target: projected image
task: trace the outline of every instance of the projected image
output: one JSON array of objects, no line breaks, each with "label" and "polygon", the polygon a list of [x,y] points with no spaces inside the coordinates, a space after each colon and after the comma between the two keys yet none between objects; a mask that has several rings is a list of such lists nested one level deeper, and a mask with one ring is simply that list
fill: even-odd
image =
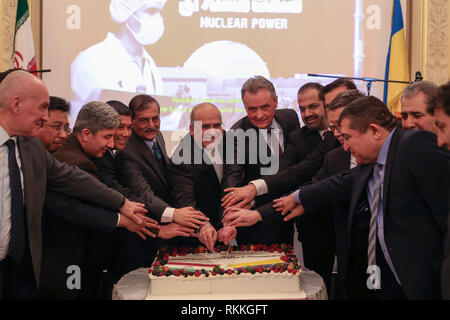
[{"label": "projected image", "polygon": [[111,0],[109,9],[112,20],[120,26],[116,33],[109,32],[104,40],[81,52],[71,66],[71,84],[74,95],[72,105],[77,110],[88,101],[100,100],[102,91],[106,89],[113,90],[157,95],[163,93],[163,83],[159,72],[154,61],[144,46],[156,43],[164,33],[164,23],[161,12],[167,0],[157,0],[153,1],[143,0]]},{"label": "projected image", "polygon": [[[307,82],[329,83],[334,79],[310,77],[309,73],[330,75],[380,78],[384,76],[392,4],[372,0],[326,0],[322,1],[308,0],[275,1],[269,0],[95,0],[45,0],[43,4],[43,67],[52,69],[51,73],[44,74],[43,78],[52,93],[70,100],[72,105],[71,124],[75,119],[79,109],[86,103],[93,100],[119,100],[126,104],[137,94],[145,93],[154,96],[161,105],[161,130],[166,131],[189,128],[190,112],[195,105],[204,102],[215,103],[222,113],[223,126],[226,130],[246,114],[241,98],[241,86],[250,77],[260,74],[274,83],[278,97],[278,108],[292,108],[298,113],[297,90]],[[382,97],[382,91],[374,84],[371,94]],[[356,82],[360,90],[366,91],[365,82]]]}]

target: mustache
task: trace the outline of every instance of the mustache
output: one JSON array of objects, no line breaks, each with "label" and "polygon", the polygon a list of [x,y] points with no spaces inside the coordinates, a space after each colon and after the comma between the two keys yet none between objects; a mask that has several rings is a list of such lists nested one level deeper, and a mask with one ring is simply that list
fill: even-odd
[{"label": "mustache", "polygon": [[309,116],[305,118],[305,121],[313,120],[319,118],[316,116]]}]

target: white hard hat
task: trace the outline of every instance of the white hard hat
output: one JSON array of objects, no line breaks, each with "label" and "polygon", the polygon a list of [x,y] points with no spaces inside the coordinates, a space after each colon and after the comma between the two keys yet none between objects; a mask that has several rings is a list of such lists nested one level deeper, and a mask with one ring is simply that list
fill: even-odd
[{"label": "white hard hat", "polygon": [[111,15],[112,20],[118,23],[121,23],[127,20],[134,12],[143,7],[148,7],[146,8],[154,7],[158,8],[162,10],[167,0],[111,0],[110,7],[109,7]]}]

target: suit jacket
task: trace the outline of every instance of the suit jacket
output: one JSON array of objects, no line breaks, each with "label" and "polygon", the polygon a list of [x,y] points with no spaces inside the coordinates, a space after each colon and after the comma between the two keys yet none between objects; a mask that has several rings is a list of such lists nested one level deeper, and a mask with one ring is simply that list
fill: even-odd
[{"label": "suit jacket", "polygon": [[[448,215],[448,187],[449,153],[437,147],[435,135],[424,131],[403,132],[400,128],[393,134],[388,153],[383,184],[384,234],[389,253],[407,299],[435,299],[440,297],[440,278],[442,262],[443,243]],[[347,284],[352,280],[347,268],[355,257],[350,255],[351,249],[354,245],[352,232],[355,228],[355,223],[359,218],[356,214],[360,199],[365,195],[369,178],[373,171],[373,164],[358,166],[355,170],[337,175],[303,188],[299,195],[306,212],[313,210],[319,206],[346,200],[350,201],[347,228],[348,239],[345,252],[343,256],[344,275]]]},{"label": "suit jacket", "polygon": [[[290,150],[297,150],[296,152],[288,153],[293,155],[289,157],[282,157],[282,164],[284,169],[277,174],[272,176],[267,176],[263,177],[268,187],[268,198],[273,199],[288,193],[296,189],[301,185],[311,180],[315,174],[319,171],[323,164],[326,153],[341,145],[339,142],[331,133],[326,133],[323,141],[321,139],[318,132],[310,132],[306,131],[302,136],[298,132],[290,138],[291,144]],[[306,149],[310,152],[302,152],[298,150],[302,148]],[[300,141],[304,138],[305,142]],[[302,156],[305,158],[300,158]]]},{"label": "suit jacket", "polygon": [[109,149],[101,158],[96,158],[92,159],[92,161],[96,167],[98,174],[99,180],[107,186],[121,193],[125,197],[130,200],[133,201],[144,203],[143,199],[138,198],[130,189],[126,187],[119,183],[117,178],[116,171],[116,165],[114,157]]},{"label": "suit jacket", "polygon": [[[176,208],[179,208],[191,206],[202,212],[210,219],[210,222],[218,231],[222,226],[221,220],[222,214],[221,200],[222,190],[220,182],[213,165],[210,161],[205,162],[205,158],[209,159],[202,149],[194,140],[189,133],[182,140],[175,151],[174,156],[180,156],[184,161],[179,164],[174,160],[170,162],[168,173],[168,180],[171,187],[173,203]],[[195,154],[201,155],[201,163],[195,163]],[[223,151],[221,158],[224,159],[225,149],[223,146],[218,148]],[[186,151],[189,155],[184,158]]]},{"label": "suit jacket", "polygon": [[[95,233],[98,231],[110,233],[117,228],[118,212],[87,204],[73,198],[49,191],[46,197],[43,219],[43,252],[41,282],[41,295],[46,298],[71,299],[76,297],[79,291],[68,289],[66,284],[67,276],[66,270],[69,265],[76,265],[81,266],[84,273],[86,261],[86,253],[93,244],[91,232]],[[94,170],[92,161],[85,155],[76,137],[72,134],[55,154],[57,158],[64,160],[69,164],[76,166],[95,175],[96,169]]]},{"label": "suit jacket", "polygon": [[[260,136],[257,134],[256,139],[256,147],[247,140],[246,141],[244,150],[238,148],[236,139],[234,151],[235,156],[233,165],[228,163],[224,168],[224,177],[222,183],[223,189],[231,187],[237,187],[248,184],[251,180],[259,179],[261,175],[261,168],[269,167],[269,164],[265,165],[262,164],[260,154],[262,152],[267,152],[267,146],[265,150],[259,150],[259,142]],[[275,119],[283,129],[284,143],[284,147],[287,147],[288,136],[289,134],[300,127],[297,114],[292,109],[281,109],[275,111]],[[257,133],[259,129],[252,124],[247,116],[236,122],[232,127],[233,130],[241,129],[245,132],[250,129],[254,129]],[[245,159],[245,163],[241,164],[237,162],[238,157],[241,157]],[[251,163],[250,161],[252,157],[256,159],[256,163]],[[254,152],[258,152],[255,156]]]},{"label": "suit jacket", "polygon": [[[115,158],[117,177],[120,184],[129,189],[140,199],[144,200],[148,207],[150,214],[159,221],[161,221],[161,217],[165,209],[170,206],[171,201],[170,188],[167,179],[167,173],[162,171],[158,164],[153,152],[140,137],[133,132],[124,150],[117,153]],[[162,134],[158,133],[156,140],[163,156],[163,160],[167,166],[169,162],[165,147],[165,143]]]},{"label": "suit jacket", "polygon": [[[450,300],[450,213],[447,219],[448,220],[447,233],[445,245],[444,260],[442,268],[442,295],[443,299],[448,300]],[[449,198],[449,209],[450,207],[450,196]]]},{"label": "suit jacket", "polygon": [[[312,221],[306,221],[307,228],[302,228],[301,233],[312,233],[312,235],[306,235],[306,237],[314,237],[314,245],[318,245],[321,249],[325,247],[332,249],[327,251],[331,253],[333,249],[337,257],[337,272],[335,291],[335,296],[339,298],[345,297],[343,288],[344,280],[342,276],[343,272],[343,267],[341,261],[346,249],[347,237],[347,227],[349,204],[345,201],[340,203],[335,203],[331,206],[327,207],[323,207],[308,216],[318,216]],[[312,180],[313,183],[327,178],[342,172],[349,171],[351,163],[351,156],[350,152],[346,152],[342,147],[338,147],[327,153],[324,160],[322,168],[317,173]],[[334,253],[329,261],[332,263],[334,262]],[[318,228],[320,228],[320,232],[317,232]]]},{"label": "suit jacket", "polygon": [[37,283],[39,286],[42,251],[42,236],[41,231],[43,210],[46,191],[47,188],[54,191],[78,198],[87,202],[94,203],[107,208],[117,210],[123,205],[123,196],[113,190],[107,188],[90,175],[75,167],[61,163],[46,151],[41,141],[37,138],[24,137],[18,136],[18,143],[19,155],[21,160],[24,183],[24,197],[28,236],[34,275]]}]

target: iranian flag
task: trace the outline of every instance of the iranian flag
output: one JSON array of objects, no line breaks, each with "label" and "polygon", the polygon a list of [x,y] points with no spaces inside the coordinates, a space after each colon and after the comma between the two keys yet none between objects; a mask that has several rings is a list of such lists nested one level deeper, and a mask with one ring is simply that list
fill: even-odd
[{"label": "iranian flag", "polygon": [[29,71],[35,71],[37,70],[34,46],[31,23],[30,14],[27,0],[18,0],[15,31],[14,46],[13,67],[20,69],[25,69]]}]

